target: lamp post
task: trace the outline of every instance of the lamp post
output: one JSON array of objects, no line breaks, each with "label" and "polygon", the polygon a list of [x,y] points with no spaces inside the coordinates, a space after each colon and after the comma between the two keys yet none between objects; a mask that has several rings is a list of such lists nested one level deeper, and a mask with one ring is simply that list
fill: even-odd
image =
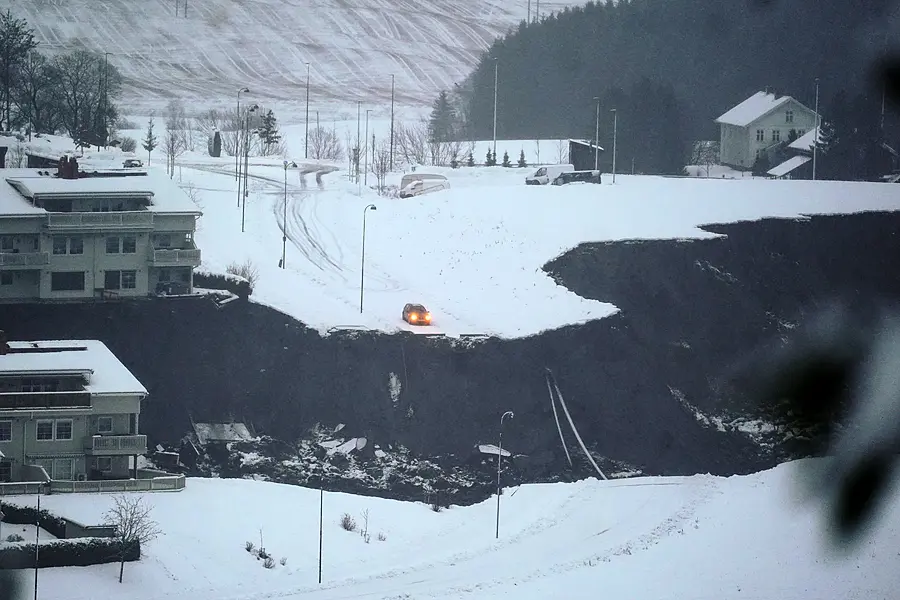
[{"label": "lamp post", "polygon": [[243,188],[243,200],[241,206],[242,210],[241,223],[241,231],[245,233],[245,216],[247,199],[249,194],[248,188],[249,152],[249,142],[250,116],[259,108],[256,103],[247,110],[245,121],[244,157]]},{"label": "lamp post", "polygon": [[287,175],[288,167],[290,163],[286,160],[283,161],[284,169],[284,194],[283,217],[282,229],[283,231],[283,243],[282,256],[280,265],[282,269],[286,269],[286,241],[287,239],[286,235],[287,223]]},{"label": "lamp post", "polygon": [[612,171],[612,183],[615,183],[616,172],[617,136],[617,109],[613,108],[610,112],[612,112],[614,116],[614,129],[613,148]]},{"label": "lamp post", "polygon": [[819,79],[818,76],[815,80],[816,87],[815,100],[815,129],[813,149],[812,181],[816,181],[817,153],[817,149],[820,131],[820,120],[818,107],[819,101]]},{"label": "lamp post", "polygon": [[498,449],[497,485],[497,503],[496,526],[495,539],[499,539],[500,502],[501,490],[501,470],[502,448],[502,430],[504,419],[507,417],[513,418],[515,414],[511,411],[505,411],[501,417],[500,421],[500,425]]},{"label": "lamp post", "polygon": [[358,195],[361,194],[359,172],[359,161],[361,149],[360,146],[360,139],[361,133],[360,129],[361,125],[361,100],[356,103],[358,108],[357,129],[357,142],[355,152],[355,169],[356,179],[358,186]]},{"label": "lamp post", "polygon": [[109,74],[108,67],[108,56],[112,53],[108,52],[104,52],[104,74],[103,81],[104,79],[103,92],[103,131],[104,147],[108,149],[108,142],[109,138],[108,129],[108,78]]},{"label": "lamp post", "polygon": [[595,133],[595,159],[594,170],[599,170],[599,126],[600,104],[600,97],[595,97],[593,98],[596,102],[596,110]]},{"label": "lamp post", "polygon": [[[364,138],[368,145],[369,133],[368,135],[369,127],[369,114],[374,109],[366,109],[365,132],[365,136]],[[364,184],[367,185],[368,159],[368,150],[365,155],[364,162]]]},{"label": "lamp post", "polygon": [[495,162],[496,160],[497,125],[497,110],[498,88],[498,58],[494,58],[494,96],[493,119],[493,156]]},{"label": "lamp post", "polygon": [[[239,181],[239,176],[240,164],[239,160],[240,152],[240,132],[235,140],[235,177],[236,181]],[[240,95],[243,91],[249,93],[249,89],[246,87],[237,90],[237,113],[238,121],[240,124]],[[239,184],[238,197],[238,203],[240,203],[240,186]]]},{"label": "lamp post", "polygon": [[390,135],[390,170],[393,171],[394,142],[394,102],[395,76],[391,73],[391,112]]},{"label": "lamp post", "polygon": [[309,128],[309,94],[310,90],[309,86],[310,82],[310,63],[306,63],[307,68],[306,89],[306,104],[305,127],[306,131],[305,136],[305,154],[304,158],[308,159]]},{"label": "lamp post", "polygon": [[377,207],[373,204],[369,204],[364,208],[363,213],[362,245],[361,260],[361,270],[360,293],[360,312],[362,315],[363,309],[364,285],[365,250],[366,228],[366,214],[369,209],[373,210],[377,210]]}]

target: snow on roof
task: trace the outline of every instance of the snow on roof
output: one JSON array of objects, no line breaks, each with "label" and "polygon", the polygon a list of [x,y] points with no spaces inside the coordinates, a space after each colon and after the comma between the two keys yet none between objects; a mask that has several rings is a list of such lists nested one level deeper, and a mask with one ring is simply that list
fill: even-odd
[{"label": "snow on roof", "polygon": [[587,140],[569,139],[568,142],[570,143],[574,143],[589,147],[591,149],[597,148],[601,151],[605,151],[605,149],[597,144],[592,140]]},{"label": "snow on roof", "polygon": [[75,179],[61,179],[53,175],[39,175],[38,173],[48,171],[39,169],[10,169],[3,172],[5,179],[0,185],[0,215],[25,215],[45,213],[44,209],[34,207],[29,200],[36,195],[65,195],[134,194],[147,196],[151,200],[147,210],[164,213],[177,212],[200,214],[199,210],[177,183],[166,175],[154,169],[148,169],[145,173],[126,176],[94,177],[86,177]]},{"label": "snow on roof", "polygon": [[[804,151],[812,151],[814,143],[814,138],[818,128],[814,128],[788,145],[788,148]],[[819,142],[821,142],[821,137],[819,137]]]},{"label": "snow on roof", "polygon": [[223,442],[248,441],[253,438],[245,424],[241,423],[194,423],[193,426],[195,432],[201,445],[205,445],[209,442]]},{"label": "snow on roof", "polygon": [[716,123],[721,123],[733,125],[741,127],[746,127],[763,116],[783,105],[793,100],[790,96],[777,96],[774,94],[760,91],[731,109],[716,119]]},{"label": "snow on roof", "polygon": [[497,455],[499,452],[502,456],[507,457],[511,456],[511,454],[507,449],[501,449],[497,446],[492,444],[482,444],[478,446],[479,452],[483,454],[490,454]]},{"label": "snow on roof", "polygon": [[56,340],[54,341],[20,342],[8,342],[11,349],[24,348],[56,349],[59,351],[11,353],[0,356],[0,376],[25,373],[82,373],[87,375],[89,383],[84,389],[94,395],[147,395],[147,390],[102,342],[95,340]]},{"label": "snow on roof", "polygon": [[768,170],[767,174],[776,177],[781,177],[787,174],[810,161],[812,158],[805,156],[795,156]]},{"label": "snow on roof", "polygon": [[57,159],[63,155],[68,154],[77,154],[79,153],[73,140],[69,137],[46,134],[35,134],[32,138],[32,140],[25,143],[25,152],[28,154],[45,158]]}]

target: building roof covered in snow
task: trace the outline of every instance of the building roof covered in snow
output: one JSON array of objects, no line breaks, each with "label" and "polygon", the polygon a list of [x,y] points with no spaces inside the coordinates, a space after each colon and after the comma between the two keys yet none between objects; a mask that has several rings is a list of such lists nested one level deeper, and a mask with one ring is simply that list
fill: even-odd
[{"label": "building roof covered in snow", "polygon": [[247,441],[254,439],[245,424],[241,423],[194,423],[193,428],[200,444],[204,445],[208,443]]},{"label": "building roof covered in snow", "polygon": [[791,158],[770,169],[767,174],[774,177],[782,177],[812,160],[811,157],[799,155]]},{"label": "building roof covered in snow", "polygon": [[[798,138],[788,145],[788,148],[795,150],[811,152],[813,148],[815,135],[819,128],[814,128]],[[819,137],[819,141],[821,142],[821,137]]]},{"label": "building roof covered in snow", "polygon": [[764,91],[760,91],[726,112],[716,119],[716,123],[733,125],[740,127],[746,127],[773,111],[792,101],[797,102],[791,96],[781,96]]}]

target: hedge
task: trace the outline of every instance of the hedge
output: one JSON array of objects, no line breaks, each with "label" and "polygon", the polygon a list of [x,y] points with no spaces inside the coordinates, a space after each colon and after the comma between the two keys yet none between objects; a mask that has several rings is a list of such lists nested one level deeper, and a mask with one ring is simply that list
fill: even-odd
[{"label": "hedge", "polygon": [[[0,509],[4,513],[3,522],[16,525],[35,525],[38,521],[38,513],[35,507],[16,505],[4,502],[0,502]],[[40,510],[40,527],[54,536],[61,539],[66,537],[66,530],[67,524],[66,520],[53,514],[46,510]]]},{"label": "hedge", "polygon": [[[119,562],[121,558],[119,540],[107,538],[80,538],[69,540],[53,540],[41,543],[38,555],[38,568],[74,566],[89,566],[99,564]],[[14,543],[0,547],[0,569],[23,569],[35,567],[35,543]],[[125,561],[130,562],[140,560],[140,545],[136,543],[130,545],[125,553]]]},{"label": "hedge", "polygon": [[249,282],[244,278],[228,275],[199,271],[195,271],[193,278],[194,287],[218,290],[227,290],[246,300],[252,292],[252,288]]}]

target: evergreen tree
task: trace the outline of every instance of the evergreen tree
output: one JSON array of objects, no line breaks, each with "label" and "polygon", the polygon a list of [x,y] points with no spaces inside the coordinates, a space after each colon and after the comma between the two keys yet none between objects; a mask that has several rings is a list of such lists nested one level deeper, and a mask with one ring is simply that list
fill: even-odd
[{"label": "evergreen tree", "polygon": [[428,142],[435,143],[448,142],[453,139],[454,129],[454,112],[452,108],[446,91],[442,90],[434,101],[428,123]]},{"label": "evergreen tree", "polygon": [[0,15],[0,85],[2,85],[3,104],[0,116],[0,129],[12,130],[12,118],[11,109],[13,101],[13,88],[17,74],[18,67],[37,45],[34,35],[34,30],[30,28],[25,20],[13,18],[9,9]]},{"label": "evergreen tree", "polygon": [[467,166],[472,167],[476,166],[475,165],[474,157],[472,152],[469,152],[467,162]]},{"label": "evergreen tree", "polygon": [[506,168],[508,168],[512,166],[509,156],[507,151],[505,151],[503,157],[502,166]]},{"label": "evergreen tree", "polygon": [[490,149],[489,149],[486,156],[485,166],[496,166],[496,157],[494,153],[492,153]]},{"label": "evergreen tree", "polygon": [[154,132],[154,124],[152,116],[148,121],[148,125],[144,139],[142,141],[142,146],[148,153],[148,166],[150,166],[152,152],[158,145],[158,140]]},{"label": "evergreen tree", "polygon": [[766,176],[768,171],[771,167],[766,152],[760,152],[759,156],[756,159],[752,167],[752,175],[762,177]]},{"label": "evergreen tree", "polygon": [[524,149],[520,150],[520,154],[517,165],[519,168],[523,168],[527,167],[527,163],[525,157]]},{"label": "evergreen tree", "polygon": [[281,137],[277,125],[277,120],[272,110],[268,110],[263,116],[261,120],[261,125],[258,132],[263,145],[263,156],[269,156],[280,141]]}]

